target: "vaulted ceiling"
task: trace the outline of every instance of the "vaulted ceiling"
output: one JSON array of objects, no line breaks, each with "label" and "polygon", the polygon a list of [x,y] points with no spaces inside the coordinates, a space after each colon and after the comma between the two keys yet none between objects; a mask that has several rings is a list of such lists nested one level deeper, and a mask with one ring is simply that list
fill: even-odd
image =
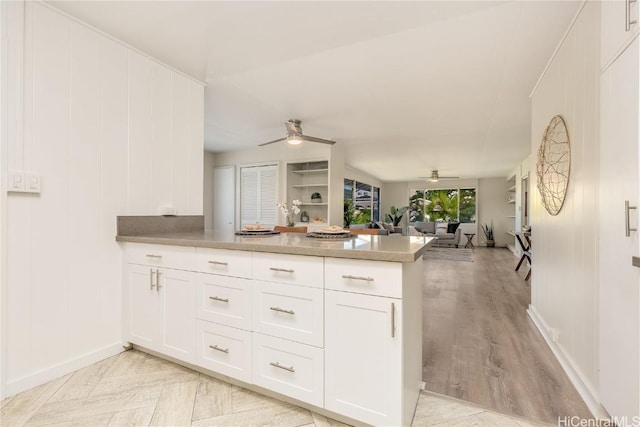
[{"label": "vaulted ceiling", "polygon": [[110,34],[207,84],[205,95],[205,149],[216,152],[250,148],[285,135],[284,122],[291,117],[301,119],[304,134],[333,139],[345,146],[348,164],[386,181],[405,181],[428,175],[431,169],[439,169],[441,174],[474,177],[503,176],[530,152],[530,93],[582,1],[522,1],[306,1],[290,2],[254,1],[50,1],[54,6]]}]

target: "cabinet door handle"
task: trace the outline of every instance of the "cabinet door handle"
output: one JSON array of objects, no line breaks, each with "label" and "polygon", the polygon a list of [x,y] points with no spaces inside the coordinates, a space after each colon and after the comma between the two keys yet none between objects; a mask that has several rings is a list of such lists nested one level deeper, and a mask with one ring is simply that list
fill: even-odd
[{"label": "cabinet door handle", "polygon": [[635,206],[630,206],[629,200],[625,200],[625,233],[626,237],[630,237],[630,232],[633,231],[637,231],[637,228],[631,228],[630,225],[630,210],[635,210],[638,208]]},{"label": "cabinet door handle", "polygon": [[294,273],[294,270],[292,269],[286,269],[282,268],[270,267],[270,270],[273,271],[279,272]]},{"label": "cabinet door handle", "polygon": [[228,265],[228,262],[217,261],[213,260],[209,260],[208,263],[210,264],[226,266]]},{"label": "cabinet door handle", "polygon": [[227,348],[223,348],[219,347],[216,345],[209,345],[209,349],[210,348],[214,350],[228,354],[229,353],[229,349]]},{"label": "cabinet door handle", "polygon": [[154,286],[155,286],[154,281],[154,272],[153,268],[150,268],[150,290],[153,290]]},{"label": "cabinet door handle", "polygon": [[221,298],[217,296],[209,296],[209,299],[222,302],[228,303],[229,301],[229,299],[227,298]]},{"label": "cabinet door handle", "polygon": [[156,288],[159,293],[160,291],[161,286],[160,281],[160,276],[161,274],[159,270],[156,270]]},{"label": "cabinet door handle", "polygon": [[394,338],[395,336],[395,303],[392,302],[391,305],[391,337]]},{"label": "cabinet door handle", "polygon": [[270,362],[270,365],[280,369],[288,371],[293,373],[295,370],[293,366],[289,367],[286,367],[279,364],[279,362]]},{"label": "cabinet door handle", "polygon": [[162,258],[162,255],[152,254],[146,254],[146,257],[151,258]]},{"label": "cabinet door handle", "polygon": [[296,313],[294,312],[296,311],[283,309],[279,307],[269,307],[271,308],[269,309],[274,311],[288,314],[293,315]]},{"label": "cabinet door handle", "polygon": [[632,25],[636,24],[639,21],[635,20],[631,20],[631,3],[634,3],[638,0],[625,0],[625,31],[630,31]]},{"label": "cabinet door handle", "polygon": [[342,275],[342,278],[354,280],[370,281],[368,282],[374,281],[374,278],[362,276],[344,275]]}]

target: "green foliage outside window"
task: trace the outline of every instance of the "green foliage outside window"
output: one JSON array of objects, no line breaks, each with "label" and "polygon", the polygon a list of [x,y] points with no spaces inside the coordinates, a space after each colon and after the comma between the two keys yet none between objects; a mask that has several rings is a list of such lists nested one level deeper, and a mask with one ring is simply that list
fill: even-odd
[{"label": "green foliage outside window", "polygon": [[440,189],[438,190],[416,190],[414,194],[409,198],[409,222],[424,221],[465,222],[475,222],[476,200],[476,189]]}]

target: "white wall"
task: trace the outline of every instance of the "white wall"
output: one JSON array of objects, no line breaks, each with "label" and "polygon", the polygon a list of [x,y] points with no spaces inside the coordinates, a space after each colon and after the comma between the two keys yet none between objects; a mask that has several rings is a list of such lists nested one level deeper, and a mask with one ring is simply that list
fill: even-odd
[{"label": "white wall", "polygon": [[[8,65],[14,70],[9,85],[15,89],[9,100],[10,107],[24,112],[24,119],[15,113],[9,120],[8,164],[11,170],[36,172],[42,176],[42,192],[38,195],[10,193],[7,202],[7,278],[3,286],[7,294],[6,335],[2,337],[5,352],[7,392],[12,394],[113,354],[121,350],[121,251],[115,240],[117,215],[158,214],[161,206],[170,204],[181,214],[202,214],[203,116],[203,87],[192,80],[39,3],[10,2],[11,48],[13,52],[24,52],[24,73],[18,57]],[[24,33],[24,47],[19,41]]]},{"label": "white wall", "polygon": [[478,233],[474,242],[480,245],[486,245],[486,237],[480,226],[493,222],[494,228],[494,234],[495,246],[504,247],[513,240],[513,237],[506,233],[512,230],[513,224],[513,219],[507,217],[514,214],[514,204],[507,203],[508,199],[507,190],[509,186],[505,178],[482,178],[478,180],[477,203]]},{"label": "white wall", "polygon": [[[329,209],[329,217],[332,225],[342,225],[343,199],[343,188],[345,168],[344,163],[344,147],[339,143],[332,146],[314,143],[305,143],[293,146],[283,142],[254,149],[215,153],[215,166],[238,166],[235,171],[240,172],[240,166],[255,164],[279,164],[279,198],[283,201],[286,194],[286,162],[329,160],[329,191],[331,202]],[[282,215],[278,215],[278,220],[282,221]],[[240,178],[235,181],[239,187]]]},{"label": "white wall", "polygon": [[212,230],[214,227],[214,208],[213,203],[214,181],[215,153],[204,151],[204,178],[203,189],[204,193],[203,198],[203,205],[204,223],[205,229]]},{"label": "white wall", "polygon": [[532,210],[531,215],[533,244],[532,248],[533,268],[531,283],[532,297],[532,317],[538,316],[544,334],[547,327],[558,331],[557,351],[578,380],[577,386],[580,392],[597,396],[598,367],[597,326],[598,319],[597,284],[598,250],[597,246],[598,208],[599,96],[599,2],[587,2],[540,82],[532,98],[532,131],[531,152],[536,154],[548,121],[558,113],[565,117],[571,140],[571,174],[565,204],[557,216],[550,216],[542,205],[539,193],[535,187],[535,178],[531,175]]},{"label": "white wall", "polygon": [[[391,206],[398,208],[405,206],[408,206],[408,182],[391,182],[389,183],[383,183],[381,190],[381,220],[385,218],[386,214],[390,213]],[[408,215],[405,213],[400,224],[404,229],[408,224]]]}]

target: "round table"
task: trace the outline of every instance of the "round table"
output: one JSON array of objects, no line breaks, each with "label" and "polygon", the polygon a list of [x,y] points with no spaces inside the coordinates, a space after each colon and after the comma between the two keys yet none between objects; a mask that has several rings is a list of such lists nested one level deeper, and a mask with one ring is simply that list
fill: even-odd
[{"label": "round table", "polygon": [[469,248],[474,249],[475,247],[473,243],[472,244],[472,240],[475,235],[475,233],[464,233],[464,234],[467,238],[467,242],[465,246],[465,248]]}]

